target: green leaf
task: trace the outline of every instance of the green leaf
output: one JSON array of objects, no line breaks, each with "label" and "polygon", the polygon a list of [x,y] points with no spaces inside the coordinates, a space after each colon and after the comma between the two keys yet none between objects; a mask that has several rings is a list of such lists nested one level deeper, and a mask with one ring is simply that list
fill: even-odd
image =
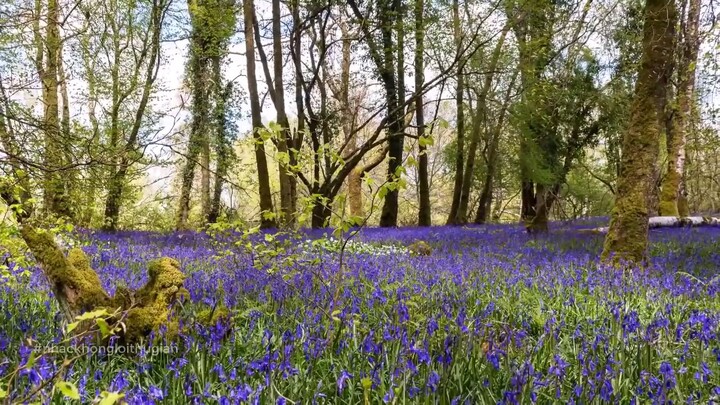
[{"label": "green leaf", "polygon": [[67,325],[67,333],[69,333],[73,331],[79,324],[79,322],[73,322]]},{"label": "green leaf", "polygon": [[2,388],[0,386],[0,399],[3,399],[7,397],[8,392]]},{"label": "green leaf", "polygon": [[33,350],[30,354],[26,363],[23,367],[23,368],[28,369],[32,368],[35,363],[37,359],[37,353],[34,351]]},{"label": "green leaf", "polygon": [[419,146],[424,147],[430,146],[434,145],[434,140],[431,136],[427,135],[429,136],[422,136],[418,138],[418,140]]},{"label": "green leaf", "polygon": [[260,143],[268,140],[271,139],[272,135],[272,132],[265,128],[260,128],[259,130],[258,128],[258,133],[261,139]]},{"label": "green leaf", "polygon": [[285,152],[277,152],[276,154],[276,158],[281,165],[285,166],[289,165],[290,157],[289,153]]},{"label": "green leaf", "polygon": [[269,130],[275,133],[278,133],[282,131],[282,126],[279,124],[275,122],[271,122],[268,124]]},{"label": "green leaf", "polygon": [[100,330],[103,337],[103,338],[107,337],[112,333],[108,324],[104,319],[100,318],[98,318],[97,320],[96,318],[96,323]]},{"label": "green leaf", "polygon": [[73,383],[64,381],[58,381],[55,385],[61,392],[64,396],[72,399],[79,400],[80,398],[79,392],[77,388]]},{"label": "green leaf", "polygon": [[385,198],[385,197],[389,191],[387,185],[383,185],[378,191],[378,198],[382,199]]},{"label": "green leaf", "polygon": [[88,312],[86,312],[76,317],[76,320],[80,321],[93,319],[98,318],[104,316],[109,316],[108,312],[104,308],[99,310]]},{"label": "green leaf", "polygon": [[113,405],[123,398],[124,398],[124,394],[122,394],[118,393],[105,391],[100,394],[101,400],[98,405]]}]

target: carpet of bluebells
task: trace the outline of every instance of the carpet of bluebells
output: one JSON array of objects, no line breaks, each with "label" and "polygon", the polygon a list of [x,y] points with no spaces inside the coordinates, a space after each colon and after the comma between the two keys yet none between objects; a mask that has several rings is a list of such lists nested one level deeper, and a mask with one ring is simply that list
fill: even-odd
[{"label": "carpet of bluebells", "polygon": [[[24,368],[34,349],[63,341],[65,329],[45,282],[37,269],[12,268],[16,279],[0,283],[0,377],[20,368],[17,378],[4,390],[17,401],[38,389],[40,402],[89,403],[104,391],[121,393],[129,404],[172,403],[350,404],[403,403],[450,404],[585,403],[720,403],[720,228],[652,229],[649,268],[623,272],[597,262],[604,236],[579,230],[598,224],[556,224],[548,236],[532,238],[519,226],[363,229],[341,254],[336,240],[324,239],[320,230],[275,238],[259,234],[239,244],[233,235],[211,237],[202,233],[159,234],[140,232],[108,233],[81,231],[76,233],[110,293],[120,284],[136,289],[145,283],[147,260],[168,255],[181,263],[190,297],[179,310],[183,317],[180,335],[171,341],[161,335],[152,337],[178,349],[170,353],[143,351],[130,355],[91,354],[78,358],[62,372],[63,379],[75,385],[82,400],[69,401],[53,384],[47,384],[68,355],[50,354],[32,360],[32,366]],[[192,314],[207,308],[228,307],[233,317],[206,325],[194,320]],[[433,247],[430,255],[415,255],[407,247],[420,239]],[[260,248],[288,241],[270,256]]]}]

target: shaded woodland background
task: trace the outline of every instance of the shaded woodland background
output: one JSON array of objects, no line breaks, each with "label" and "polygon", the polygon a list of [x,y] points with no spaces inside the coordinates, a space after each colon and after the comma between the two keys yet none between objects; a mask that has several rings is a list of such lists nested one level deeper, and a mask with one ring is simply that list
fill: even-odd
[{"label": "shaded woodland background", "polygon": [[[481,223],[525,220],[534,229],[545,229],[547,220],[609,215],[617,192],[621,158],[642,56],[645,2],[632,0],[468,0],[464,1],[394,0],[334,2],[190,0],[4,1],[0,4],[0,171],[36,199],[44,212],[86,227],[113,229],[193,229],[219,220],[274,225],[328,226],[351,216],[380,226]],[[720,201],[717,113],[716,10],[712,1],[648,1],[675,11],[666,79],[661,86],[667,95],[657,139],[660,153],[645,165],[651,168],[649,216],[717,212]]]}]

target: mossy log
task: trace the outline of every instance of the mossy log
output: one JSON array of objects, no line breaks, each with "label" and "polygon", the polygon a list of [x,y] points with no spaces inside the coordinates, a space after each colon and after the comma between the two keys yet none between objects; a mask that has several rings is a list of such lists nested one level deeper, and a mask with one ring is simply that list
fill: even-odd
[{"label": "mossy log", "polygon": [[185,275],[181,272],[179,264],[176,260],[165,257],[152,261],[148,264],[149,282],[139,290],[133,291],[120,287],[112,298],[103,288],[98,275],[91,267],[89,260],[80,248],[72,248],[66,257],[50,233],[23,223],[21,231],[22,236],[47,279],[65,317],[68,322],[72,322],[82,313],[104,308],[110,313],[121,313],[116,322],[122,322],[121,337],[124,342],[137,342],[164,326],[169,334],[176,333],[178,323],[173,310],[173,305],[188,295],[183,286]]},{"label": "mossy log", "polygon": [[427,256],[431,255],[433,250],[431,246],[427,242],[420,240],[418,240],[407,246],[410,253],[415,256]]}]

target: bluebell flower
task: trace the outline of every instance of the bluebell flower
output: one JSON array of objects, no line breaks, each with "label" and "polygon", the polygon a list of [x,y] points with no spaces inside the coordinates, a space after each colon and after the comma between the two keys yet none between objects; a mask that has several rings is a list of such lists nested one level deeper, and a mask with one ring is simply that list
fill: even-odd
[{"label": "bluebell flower", "polygon": [[349,373],[345,370],[342,370],[340,376],[337,380],[338,393],[341,395],[346,385],[346,382],[352,378],[353,378],[353,375]]},{"label": "bluebell flower", "polygon": [[437,389],[440,381],[440,377],[437,372],[433,370],[429,375],[428,377],[426,386],[428,387],[431,392],[436,392]]}]

